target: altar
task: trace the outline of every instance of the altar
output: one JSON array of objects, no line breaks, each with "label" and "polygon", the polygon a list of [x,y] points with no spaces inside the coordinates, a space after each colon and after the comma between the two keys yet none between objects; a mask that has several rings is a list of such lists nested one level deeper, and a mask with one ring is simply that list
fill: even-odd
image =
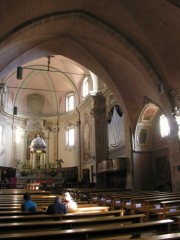
[{"label": "altar", "polygon": [[47,190],[52,189],[60,192],[64,183],[73,182],[77,182],[78,180],[78,169],[76,165],[75,167],[59,168],[39,169],[29,169],[23,170],[17,169],[16,174],[17,183],[15,184],[19,186],[19,189],[21,185],[23,189],[24,188],[30,188],[30,187],[34,188],[38,187],[44,190]]},{"label": "altar", "polygon": [[49,168],[49,163],[47,158],[46,160],[46,144],[44,140],[38,135],[37,136],[37,137],[32,140],[30,147],[30,162],[32,169],[40,168],[44,169],[45,168]]}]

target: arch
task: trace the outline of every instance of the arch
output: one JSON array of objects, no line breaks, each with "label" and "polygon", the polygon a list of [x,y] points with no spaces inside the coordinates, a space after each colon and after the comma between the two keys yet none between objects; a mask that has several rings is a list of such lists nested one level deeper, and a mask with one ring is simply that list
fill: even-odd
[{"label": "arch", "polygon": [[30,29],[31,32],[33,28],[41,27],[39,26],[55,23],[53,22],[58,21],[64,19],[68,19],[71,21],[76,20],[80,20],[81,22],[85,22],[91,25],[91,26],[95,26],[97,29],[105,32],[112,37],[120,42],[127,49],[131,51],[142,64],[143,67],[148,71],[152,78],[152,76],[153,76],[159,80],[157,75],[152,67],[148,62],[148,60],[145,56],[136,46],[132,44],[132,42],[119,31],[111,26],[100,19],[99,19],[94,15],[84,11],[80,10],[74,10],[76,11],[57,12],[53,12],[45,15],[39,16],[28,21],[26,21],[21,24],[20,24],[10,31],[3,36],[1,37],[0,42],[1,43],[8,41],[13,37],[20,34],[22,30],[22,32],[28,31]]},{"label": "arch", "polygon": [[136,128],[134,140],[134,149],[137,151],[147,151],[151,149],[152,145],[151,146],[152,129],[155,117],[158,114],[160,110],[158,106],[153,103],[147,103],[143,108],[139,117]]},{"label": "arch", "polygon": [[[129,123],[133,131],[135,130],[134,119],[138,118],[139,112],[141,108],[143,94],[150,93],[155,102],[160,105],[167,103],[167,96],[164,102],[158,95],[156,85],[159,80],[158,76],[149,62],[144,53],[140,51],[132,41],[126,37],[119,31],[93,15],[83,11],[75,10],[77,11],[56,12],[49,14],[43,15],[25,22],[21,24],[5,35],[0,39],[4,44],[16,41],[16,44],[12,44],[13,48],[22,49],[19,45],[24,45],[23,51],[14,53],[12,57],[17,60],[10,62],[5,61],[4,68],[1,72],[2,76],[8,71],[18,65],[17,62],[27,63],[29,61],[48,54],[61,54],[83,64],[103,80],[117,96],[120,103],[126,113],[128,112]],[[135,87],[140,99],[133,99],[136,103],[136,109],[131,105],[128,104]],[[105,56],[111,55],[112,57],[105,62],[100,60]],[[82,29],[88,29],[91,30],[84,35]],[[131,96],[125,96],[125,90],[129,92]],[[138,86],[138,85],[143,86],[143,93]],[[133,80],[133,76],[136,77],[136,86]],[[70,32],[68,30],[68,26],[73,26]],[[98,32],[100,34],[96,35],[91,32]],[[103,34],[104,40],[100,38]],[[124,83],[124,79],[126,79],[126,86]],[[121,49],[121,51],[117,51],[117,49]],[[21,37],[23,33],[23,40]],[[31,30],[31,36],[29,33]]]}]

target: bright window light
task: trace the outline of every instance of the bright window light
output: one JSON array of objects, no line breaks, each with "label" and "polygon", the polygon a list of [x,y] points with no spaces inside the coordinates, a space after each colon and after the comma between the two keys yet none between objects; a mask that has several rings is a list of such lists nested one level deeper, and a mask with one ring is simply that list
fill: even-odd
[{"label": "bright window light", "polygon": [[178,115],[176,116],[175,117],[176,121],[178,125],[178,136],[180,140],[180,116]]},{"label": "bright window light", "polygon": [[16,130],[16,143],[19,143],[20,141],[20,129],[18,127]]},{"label": "bright window light", "polygon": [[88,77],[86,77],[83,82],[83,97],[85,98],[89,93],[89,84]]},{"label": "bright window light", "polygon": [[74,95],[72,94],[70,94],[66,96],[66,111],[70,111],[74,109]]},{"label": "bright window light", "polygon": [[75,132],[74,128],[69,128],[71,129],[67,129],[66,132],[66,146],[71,146],[69,147],[74,146],[75,140],[75,135],[74,137],[75,133]]},{"label": "bright window light", "polygon": [[160,118],[160,129],[161,137],[166,137],[170,134],[170,130],[168,121],[165,115],[161,115]]},{"label": "bright window light", "polygon": [[0,126],[0,146],[2,142],[2,126]]}]

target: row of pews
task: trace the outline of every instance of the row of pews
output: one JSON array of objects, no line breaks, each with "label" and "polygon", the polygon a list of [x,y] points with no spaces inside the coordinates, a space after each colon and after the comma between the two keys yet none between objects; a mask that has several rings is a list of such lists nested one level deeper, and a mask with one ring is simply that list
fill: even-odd
[{"label": "row of pews", "polygon": [[[41,207],[36,213],[32,214],[25,212],[21,212],[19,208],[15,209],[12,207],[18,207],[17,204],[22,204],[23,198],[24,190],[3,189],[0,193],[0,239],[71,239],[75,240],[84,239],[89,240],[102,239],[115,240],[130,239],[134,238],[139,239],[180,239],[178,223],[179,216],[176,214],[170,217],[160,218],[155,219],[147,218],[147,212],[140,209],[140,206],[134,210],[131,206],[132,203],[135,204],[134,199],[137,200],[136,204],[144,204],[145,199],[151,197],[151,200],[167,198],[165,201],[159,201],[162,202],[172,201],[176,201],[176,206],[178,206],[178,193],[176,200],[174,200],[176,194],[155,192],[151,192],[110,191],[96,190],[92,189],[92,191],[85,189],[68,189],[77,202],[79,208],[75,211],[67,214],[49,215],[45,214],[45,208]],[[34,191],[31,190],[32,200],[36,202],[40,208],[41,204],[47,206],[54,201],[55,195],[48,192],[36,190]],[[118,206],[112,205],[113,199],[118,196],[118,200],[123,204]],[[125,195],[129,197],[125,200],[130,203],[123,202]],[[103,197],[106,201],[101,201]],[[5,210],[3,207],[9,207]],[[135,196],[139,198],[138,201]]]},{"label": "row of pews", "polygon": [[122,192],[115,191],[115,192],[99,190],[90,191],[88,190],[75,190],[69,189],[70,193],[79,200],[85,200],[93,204],[97,204],[100,206],[109,206],[111,210],[118,209],[124,209],[127,213],[134,214],[140,212],[146,214],[146,221],[149,221],[152,217],[156,217],[159,219],[165,219],[168,217],[172,217],[180,214],[180,193],[161,192],[153,191],[155,192],[129,191]]}]

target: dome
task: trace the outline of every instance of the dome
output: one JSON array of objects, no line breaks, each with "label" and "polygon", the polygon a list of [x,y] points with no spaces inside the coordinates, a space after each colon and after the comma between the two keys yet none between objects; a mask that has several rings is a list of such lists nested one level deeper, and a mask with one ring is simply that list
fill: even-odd
[{"label": "dome", "polygon": [[30,150],[33,152],[46,152],[46,145],[45,141],[41,138],[39,137],[41,136],[37,136],[37,137],[33,139],[30,146]]},{"label": "dome", "polygon": [[[6,84],[8,91],[5,101],[6,101],[4,111],[12,115],[12,101],[14,102],[14,106],[16,106],[18,115],[24,117],[33,115],[42,117],[57,116],[57,111],[63,113],[65,112],[65,105],[64,103],[66,95],[70,93],[74,93],[76,99],[80,99],[80,86],[85,76],[89,75],[89,71],[87,69],[76,62],[60,55],[56,55],[52,58],[49,72],[47,69],[47,57],[39,58],[28,63],[22,66],[23,70],[23,75],[22,80],[18,80],[16,76],[17,75],[17,71],[16,67],[13,73],[7,76],[6,80]],[[14,96],[12,100],[12,96]]]}]

